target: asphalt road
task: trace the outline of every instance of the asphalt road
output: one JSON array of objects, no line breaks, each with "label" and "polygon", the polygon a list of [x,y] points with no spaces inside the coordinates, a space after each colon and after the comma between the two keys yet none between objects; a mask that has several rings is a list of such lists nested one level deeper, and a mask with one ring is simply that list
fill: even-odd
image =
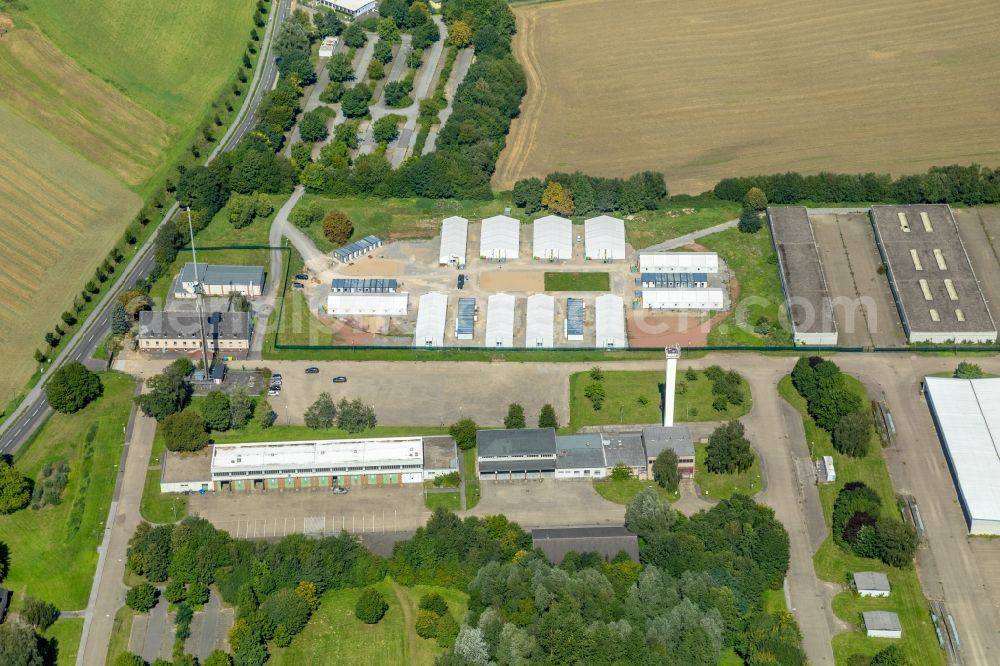
[{"label": "asphalt road", "polygon": [[[110,319],[117,295],[150,272],[155,264],[153,252],[155,236],[154,232],[126,267],[121,277],[105,295],[69,343],[50,365],[49,372],[68,362],[77,361],[86,362],[101,342],[109,328]],[[268,57],[265,66],[257,70],[254,79],[258,83],[251,96],[246,99],[237,123],[206,161],[211,161],[219,152],[232,150],[256,123],[256,110],[264,94],[274,86],[278,76],[275,60],[269,56],[271,33],[290,14],[291,0],[281,0],[269,22],[261,48],[267,49]],[[13,454],[31,435],[51,412],[40,383],[31,391],[10,418],[0,425],[0,455]],[[163,219],[170,219],[179,208],[175,204],[167,212]]]}]

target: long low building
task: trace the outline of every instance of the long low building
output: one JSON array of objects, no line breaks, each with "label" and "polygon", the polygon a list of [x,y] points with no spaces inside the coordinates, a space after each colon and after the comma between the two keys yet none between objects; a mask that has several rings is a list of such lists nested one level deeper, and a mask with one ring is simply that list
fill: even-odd
[{"label": "long low building", "polygon": [[514,346],[515,297],[509,294],[499,293],[488,296],[485,347],[500,347],[509,348]]},{"label": "long low building", "polygon": [[414,347],[444,347],[444,337],[446,322],[448,295],[434,292],[421,295],[418,305],[417,318],[415,327],[414,342]]},{"label": "long low building", "polygon": [[364,255],[380,247],[384,244],[383,240],[377,236],[370,235],[335,250],[333,256],[340,262],[347,263]]},{"label": "long low building", "polygon": [[957,379],[928,377],[924,380],[925,394],[932,415],[969,529],[970,534],[989,535],[1000,535],[1000,424],[1000,378],[972,379]]},{"label": "long low building", "polygon": [[639,272],[644,273],[703,273],[714,274],[719,272],[719,263],[718,254],[713,252],[644,252],[639,254]]},{"label": "long low building", "polygon": [[569,552],[583,553],[596,552],[608,560],[615,558],[620,552],[625,552],[634,563],[639,561],[638,537],[623,527],[611,526],[594,526],[589,527],[549,528],[531,530],[533,547],[540,549],[551,563],[558,565]]},{"label": "long low building", "polygon": [[504,215],[497,215],[483,220],[481,225],[480,246],[480,257],[487,260],[504,261],[518,258],[520,245],[520,220]]},{"label": "long low building", "polygon": [[216,265],[198,262],[197,266],[192,262],[188,262],[183,267],[174,284],[174,298],[192,298],[196,296],[195,283],[201,283],[204,296],[227,296],[232,293],[238,293],[248,298],[261,296],[266,276],[264,268],[260,266],[226,265]]},{"label": "long low building", "polygon": [[526,327],[526,339],[525,346],[533,348],[554,348],[554,332],[555,302],[554,297],[547,294],[533,294],[527,298]]},{"label": "long low building", "polygon": [[404,292],[369,293],[347,292],[332,292],[328,295],[327,304],[327,314],[334,316],[356,315],[361,316],[405,316],[408,308],[408,293]]},{"label": "long low building", "polygon": [[355,17],[371,12],[375,12],[378,8],[378,0],[315,0],[319,4]]},{"label": "long low building", "polygon": [[642,308],[647,309],[715,311],[724,309],[725,298],[725,291],[719,288],[681,289],[642,289]]},{"label": "long low building", "polygon": [[453,265],[459,268],[465,268],[466,262],[468,227],[468,221],[465,217],[454,216],[444,219],[442,223],[439,259],[439,265]]},{"label": "long low building", "polygon": [[[138,346],[140,350],[150,352],[184,351],[189,352],[201,350],[202,329],[197,312],[181,311],[140,311],[139,316]],[[205,333],[210,351],[223,351],[244,352],[249,350],[253,330],[252,321],[248,312],[216,312],[205,316]]]},{"label": "long low building", "polygon": [[217,444],[198,454],[181,457],[168,453],[164,458],[164,469],[161,475],[161,492],[282,490],[303,489],[331,489],[338,486],[392,486],[421,483],[438,475],[457,471],[457,450],[453,439],[446,437],[415,437],[265,442]]},{"label": "long low building", "polygon": [[595,323],[596,333],[595,348],[628,348],[628,341],[626,331],[624,308],[624,302],[621,297],[611,294],[603,294],[595,299]]},{"label": "long low building", "polygon": [[537,259],[554,260],[564,260],[572,258],[572,220],[555,215],[549,215],[533,221],[533,257]]},{"label": "long low building", "polygon": [[625,259],[625,229],[623,220],[605,215],[595,217],[584,221],[585,239],[585,255],[587,259],[607,262]]}]

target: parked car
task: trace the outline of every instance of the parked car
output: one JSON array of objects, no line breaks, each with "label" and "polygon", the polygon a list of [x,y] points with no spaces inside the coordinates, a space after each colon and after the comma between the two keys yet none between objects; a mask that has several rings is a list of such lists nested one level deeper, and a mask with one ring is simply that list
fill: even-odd
[{"label": "parked car", "polygon": [[280,388],[273,388],[273,387],[268,390],[268,395],[271,396],[276,396],[280,394]]},{"label": "parked car", "polygon": [[336,494],[346,494],[348,493],[348,489],[341,486],[335,486],[333,489],[333,493]]},{"label": "parked car", "polygon": [[296,282],[298,281],[292,283],[294,284],[292,285],[294,289],[304,289],[304,285],[305,286],[302,282]]},{"label": "parked car", "polygon": [[274,381],[281,382],[282,378],[282,375],[278,373],[274,373],[271,375],[271,379],[272,383]]},{"label": "parked car", "polygon": [[318,367],[309,367],[305,369],[305,373],[308,374],[316,374],[320,372],[320,371]]},{"label": "parked car", "polygon": [[347,377],[343,376],[337,376],[332,379],[333,384],[334,383],[343,383],[347,382]]},{"label": "parked car", "polygon": [[464,274],[459,274],[457,280],[457,287],[458,289],[462,289],[464,288],[465,280],[466,279]]},{"label": "parked car", "polygon": [[307,274],[301,273],[295,275],[295,279],[300,280],[307,280],[309,276]]}]

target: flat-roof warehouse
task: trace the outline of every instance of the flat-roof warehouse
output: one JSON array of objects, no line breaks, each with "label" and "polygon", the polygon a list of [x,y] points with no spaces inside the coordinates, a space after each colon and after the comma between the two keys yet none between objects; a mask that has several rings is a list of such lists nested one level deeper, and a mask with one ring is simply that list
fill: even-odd
[{"label": "flat-roof warehouse", "polygon": [[1000,452],[1000,378],[972,379],[959,379],[927,377],[924,383],[927,400],[956,488],[971,534],[1000,535]]},{"label": "flat-roof warehouse", "polygon": [[982,293],[950,208],[943,205],[873,206],[870,215],[879,251],[888,269],[889,284],[895,298],[903,326],[910,343],[994,343],[997,338],[997,330]]},{"label": "flat-roof warehouse", "polygon": [[825,273],[819,254],[813,229],[808,217],[807,209],[801,207],[777,208],[768,208],[767,212],[772,232],[772,238],[779,264],[779,271],[793,332],[794,343],[798,345],[836,345],[838,341],[838,331],[834,315],[831,297]]}]

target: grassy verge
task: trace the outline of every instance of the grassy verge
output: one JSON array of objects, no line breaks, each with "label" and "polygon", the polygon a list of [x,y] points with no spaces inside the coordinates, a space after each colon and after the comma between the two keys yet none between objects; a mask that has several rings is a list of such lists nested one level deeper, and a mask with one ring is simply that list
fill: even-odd
[{"label": "grassy verge", "polygon": [[[604,371],[603,384],[607,395],[601,410],[595,410],[584,392],[592,380],[588,372],[577,373],[570,376],[570,429],[574,432],[583,426],[596,425],[658,423],[662,422],[664,374],[659,371]],[[712,406],[711,382],[700,371],[695,381],[686,380],[683,374],[678,379],[679,388],[675,397],[674,419],[679,422],[718,421],[739,418],[748,412],[752,404],[749,386],[742,380],[744,400],[742,405],[728,405],[724,411],[716,411]]]},{"label": "grassy verge", "polygon": [[[165,453],[165,441],[158,428],[155,434],[140,506],[140,512],[143,519],[153,523],[166,523],[175,522],[184,518],[187,514],[187,497],[181,494],[161,493],[159,487],[161,472],[161,460]],[[196,396],[198,406],[203,402],[203,398]]]},{"label": "grassy verge", "polygon": [[[871,655],[892,642],[897,642],[906,654],[910,663],[925,665],[944,664],[946,659],[938,645],[927,602],[914,569],[894,569],[877,560],[858,557],[841,549],[829,536],[814,557],[814,566],[818,578],[846,586],[849,574],[858,571],[881,571],[888,575],[892,589],[891,597],[882,599],[862,599],[850,591],[841,592],[833,600],[832,607],[837,616],[856,627],[856,631],[849,631],[834,635],[833,646],[836,662],[844,665],[853,654]],[[877,436],[873,434],[869,454],[863,458],[850,458],[835,451],[828,433],[817,426],[807,414],[805,401],[793,387],[790,376],[785,376],[778,384],[779,395],[795,408],[802,416],[808,442],[813,456],[832,455],[837,471],[837,482],[818,487],[825,519],[829,528],[836,495],[846,482],[861,481],[877,492],[882,499],[882,517],[901,518]],[[899,614],[903,630],[901,641],[865,637],[860,615],[863,610],[891,610]],[[863,385],[848,375],[847,384],[867,402],[868,397]]]},{"label": "grassy verge", "polygon": [[352,588],[330,592],[323,596],[321,608],[315,613],[302,633],[296,636],[288,648],[274,648],[270,661],[276,666],[328,663],[332,654],[349,655],[349,663],[356,666],[380,666],[384,664],[408,664],[418,666],[431,666],[442,651],[433,639],[424,639],[409,633],[414,629],[406,625],[401,601],[408,606],[406,616],[415,618],[419,597],[434,590],[443,596],[456,620],[461,621],[467,606],[467,595],[453,589],[424,586],[409,588],[400,587],[388,578],[373,586],[382,593],[390,608],[378,624],[366,625],[354,617],[354,606],[361,593],[362,588]]},{"label": "grassy verge", "polygon": [[460,502],[460,494],[457,490],[446,492],[425,492],[425,506],[432,511],[438,508],[443,508],[449,511],[456,512],[461,509]]},{"label": "grassy verge", "polygon": [[[31,478],[37,477],[43,465],[63,459],[70,465],[69,481],[60,504],[36,511],[29,508],[0,517],[0,534],[10,551],[10,569],[4,584],[20,596],[25,593],[47,600],[63,610],[80,609],[86,607],[97,559],[97,547],[101,540],[113,489],[124,438],[123,432],[130,412],[134,383],[130,377],[116,373],[102,373],[104,396],[72,416],[55,413],[19,451],[15,459],[15,466]],[[91,427],[95,427],[95,436],[87,454],[85,435]]]},{"label": "grassy verge", "polygon": [[626,233],[628,242],[633,248],[640,249],[680,236],[732,220],[739,216],[740,206],[732,202],[721,201],[710,197],[676,196],[664,202],[660,209],[653,211],[642,211],[630,217],[626,224]]},{"label": "grassy verge", "polygon": [[783,588],[778,590],[765,590],[763,594],[763,606],[766,613],[774,614],[780,611],[788,612],[788,608]]},{"label": "grassy verge", "polygon": [[481,497],[481,488],[476,469],[477,458],[476,449],[474,446],[473,448],[462,451],[465,474],[466,500],[466,509],[471,510],[477,506]]},{"label": "grassy verge", "polygon": [[673,502],[679,499],[679,493],[670,493],[654,481],[650,480],[642,480],[634,477],[626,480],[607,479],[594,481],[593,486],[596,492],[606,500],[618,504],[627,504],[644,489],[651,488],[656,492],[660,500]]},{"label": "grassy verge", "polygon": [[694,480],[704,498],[719,500],[727,499],[736,493],[752,496],[760,491],[762,482],[759,457],[755,452],[753,464],[747,471],[729,474],[715,474],[707,470],[705,463],[707,452],[707,444],[696,444],[696,470]]},{"label": "grassy verge", "polygon": [[76,662],[79,645],[82,635],[84,618],[67,618],[58,620],[41,635],[50,642],[55,653],[55,666],[73,666]]},{"label": "grassy verge", "polygon": [[[708,345],[748,345],[757,346],[791,344],[790,325],[783,311],[784,297],[777,266],[777,257],[772,246],[769,228],[765,225],[757,234],[745,234],[734,228],[704,237],[699,242],[708,249],[718,253],[734,274],[739,286],[739,296],[726,319],[709,333]],[[758,335],[753,329],[760,318],[765,318],[773,328],[773,332],[767,336]]]},{"label": "grassy verge", "polygon": [[128,651],[128,647],[132,625],[136,612],[127,606],[122,606],[117,612],[113,621],[112,635],[109,641],[107,655],[106,664],[112,664],[119,655]]},{"label": "grassy verge", "polygon": [[544,291],[595,292],[605,292],[610,291],[610,275],[606,272],[545,272],[544,277]]}]

